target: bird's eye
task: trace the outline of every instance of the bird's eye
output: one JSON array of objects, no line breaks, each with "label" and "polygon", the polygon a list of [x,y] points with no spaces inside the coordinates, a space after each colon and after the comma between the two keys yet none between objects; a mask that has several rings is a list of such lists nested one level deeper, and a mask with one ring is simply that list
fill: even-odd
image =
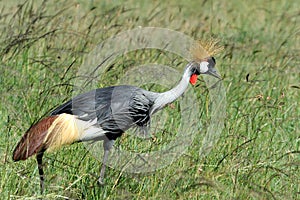
[{"label": "bird's eye", "polygon": [[211,57],[214,63],[216,64],[216,61],[214,57]]}]

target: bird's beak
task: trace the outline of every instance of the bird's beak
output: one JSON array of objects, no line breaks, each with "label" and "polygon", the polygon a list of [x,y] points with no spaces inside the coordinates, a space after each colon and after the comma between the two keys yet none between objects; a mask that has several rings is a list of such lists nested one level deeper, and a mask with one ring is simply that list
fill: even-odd
[{"label": "bird's beak", "polygon": [[211,75],[219,79],[222,79],[222,77],[217,73],[215,69],[211,68],[213,69],[209,69],[211,70],[207,71],[207,74]]}]

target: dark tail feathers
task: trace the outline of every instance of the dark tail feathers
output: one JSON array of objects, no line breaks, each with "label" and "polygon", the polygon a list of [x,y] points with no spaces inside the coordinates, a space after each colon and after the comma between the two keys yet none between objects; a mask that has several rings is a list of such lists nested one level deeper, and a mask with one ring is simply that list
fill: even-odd
[{"label": "dark tail feathers", "polygon": [[48,148],[44,145],[44,140],[47,134],[47,131],[57,117],[58,116],[51,116],[46,118],[45,118],[40,121],[32,126],[23,136],[17,145],[13,153],[13,159],[14,161],[25,160],[29,157],[33,155],[46,149]]}]

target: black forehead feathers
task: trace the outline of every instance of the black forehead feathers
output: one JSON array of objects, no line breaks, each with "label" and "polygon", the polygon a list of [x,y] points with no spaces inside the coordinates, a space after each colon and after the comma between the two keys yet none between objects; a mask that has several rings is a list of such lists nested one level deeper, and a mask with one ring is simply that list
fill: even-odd
[{"label": "black forehead feathers", "polygon": [[213,67],[212,68],[216,65],[216,61],[214,57],[209,57],[211,58],[208,58],[207,62],[209,63],[209,67]]}]

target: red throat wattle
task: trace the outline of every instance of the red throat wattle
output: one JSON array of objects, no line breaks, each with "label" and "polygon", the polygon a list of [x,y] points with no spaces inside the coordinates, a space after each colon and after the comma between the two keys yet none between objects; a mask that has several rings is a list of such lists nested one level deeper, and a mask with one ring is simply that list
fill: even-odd
[{"label": "red throat wattle", "polygon": [[190,78],[190,83],[193,85],[195,85],[197,80],[198,75],[194,74],[192,74],[192,76]]}]

